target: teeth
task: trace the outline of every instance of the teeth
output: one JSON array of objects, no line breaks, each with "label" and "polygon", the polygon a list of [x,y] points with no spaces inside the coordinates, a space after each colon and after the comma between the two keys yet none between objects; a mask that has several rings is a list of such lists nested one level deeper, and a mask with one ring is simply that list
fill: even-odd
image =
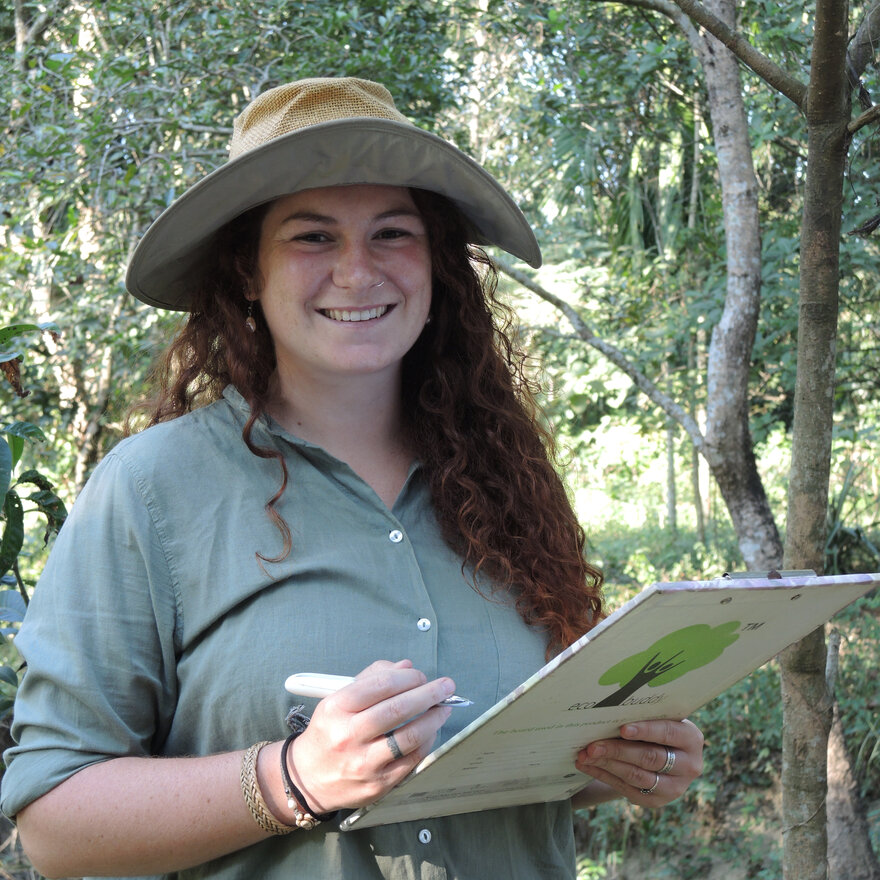
[{"label": "teeth", "polygon": [[324,315],[335,321],[350,322],[359,322],[374,319],[383,316],[388,310],[389,306],[383,306],[365,310],[326,309],[321,311]]}]

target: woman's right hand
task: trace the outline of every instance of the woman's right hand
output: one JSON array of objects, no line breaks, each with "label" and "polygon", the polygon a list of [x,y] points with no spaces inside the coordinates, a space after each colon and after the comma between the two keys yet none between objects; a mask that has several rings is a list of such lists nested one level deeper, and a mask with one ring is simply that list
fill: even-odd
[{"label": "woman's right hand", "polygon": [[[448,676],[431,681],[408,660],[393,662],[381,660],[375,662],[358,674],[354,682],[320,701],[305,732],[296,739],[288,751],[288,769],[294,782],[304,795],[312,811],[323,813],[342,808],[356,808],[374,801],[398,784],[431,750],[439,730],[451,712],[451,707],[436,705],[454,693],[455,684]],[[396,757],[386,734],[392,732],[402,757]]]},{"label": "woman's right hand", "polygon": [[[145,757],[111,757],[82,769],[18,812],[19,835],[33,863],[46,876],[60,877],[153,875],[171,873],[206,862],[268,837],[253,818],[241,793],[240,774],[243,750],[198,757],[178,757],[159,760]],[[320,702],[306,731],[295,740],[288,752],[288,769],[312,811],[325,812],[368,804],[396,785],[429,751],[450,709],[436,704],[453,693],[454,685],[447,677],[430,682],[405,659],[397,662],[377,661],[359,674],[355,682]],[[295,819],[284,795],[280,761],[282,741],[265,746],[258,754],[257,775],[263,796],[277,820],[293,826]],[[395,759],[385,735],[392,730],[403,757]]]}]

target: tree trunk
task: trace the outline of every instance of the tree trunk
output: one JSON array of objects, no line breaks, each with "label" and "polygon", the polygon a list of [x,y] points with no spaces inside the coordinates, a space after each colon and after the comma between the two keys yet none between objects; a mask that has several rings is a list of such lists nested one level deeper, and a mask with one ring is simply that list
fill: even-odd
[{"label": "tree trunk", "polygon": [[[738,62],[734,54],[706,32],[697,45],[708,91],[710,112],[721,185],[727,255],[727,287],[723,313],[712,334],[708,358],[706,446],[705,455],[729,511],[747,567],[758,570],[780,566],[782,545],[757,467],[749,425],[748,379],[759,311],[761,288],[761,245],[756,182]],[[731,0],[710,0],[705,5],[732,28],[735,23],[735,6]]]},{"label": "tree trunk", "polygon": [[824,682],[825,652],[824,631],[820,628],[780,654],[783,715],[782,743],[783,747],[782,774],[783,808],[783,880],[827,880],[826,790],[827,786],[826,752],[831,720],[831,701]]},{"label": "tree trunk", "polygon": [[[677,532],[677,496],[676,473],[676,424],[673,419],[667,417],[665,435],[666,459],[666,526],[674,536]],[[667,388],[670,394],[672,383],[669,376],[668,362],[663,362],[662,370]]]},{"label": "tree trunk", "polygon": [[676,475],[676,433],[675,424],[671,419],[667,419],[667,423],[665,435],[666,449],[666,480],[667,484],[666,501],[666,526],[672,535],[677,534],[677,498]]},{"label": "tree trunk", "polygon": [[[691,185],[688,203],[687,228],[691,231],[696,230],[699,195],[699,168],[701,145],[702,113],[700,96],[695,96],[693,103],[694,124]],[[706,540],[705,514],[701,484],[701,467],[706,466],[695,448],[691,449],[691,481],[694,503],[697,540],[705,546]],[[703,376],[707,367],[703,353],[705,349],[705,331],[697,327],[692,332],[689,342],[688,365],[689,375]],[[692,392],[690,411],[695,421],[704,425],[705,421],[697,410],[696,397]]]},{"label": "tree trunk", "polygon": [[[801,246],[798,355],[785,555],[785,567],[823,569],[830,461],[838,302],[838,268],[844,168],[848,144],[849,92],[846,74],[847,3],[842,0],[819,0],[817,5],[810,81],[807,102],[808,150]],[[828,733],[832,722],[832,703],[825,681],[825,642],[822,628],[781,654],[783,713],[783,875],[786,880],[827,880],[826,811]]]},{"label": "tree trunk", "polygon": [[868,823],[858,789],[858,784],[853,772],[839,715],[839,708],[835,702],[827,755],[828,777],[828,858],[831,880],[880,880],[880,864],[871,847]]}]

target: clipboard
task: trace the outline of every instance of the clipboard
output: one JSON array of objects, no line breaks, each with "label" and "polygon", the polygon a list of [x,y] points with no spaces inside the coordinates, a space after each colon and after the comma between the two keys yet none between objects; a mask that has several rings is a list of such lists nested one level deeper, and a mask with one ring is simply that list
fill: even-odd
[{"label": "clipboard", "polygon": [[880,584],[880,573],[816,576],[810,572],[769,572],[708,580],[653,583],[588,632],[451,739],[422,760],[405,779],[376,802],[356,810],[339,824],[343,831],[399,822],[570,798],[590,780],[574,768],[575,754],[589,742],[618,735],[619,727],[627,722],[660,718],[683,719]]}]

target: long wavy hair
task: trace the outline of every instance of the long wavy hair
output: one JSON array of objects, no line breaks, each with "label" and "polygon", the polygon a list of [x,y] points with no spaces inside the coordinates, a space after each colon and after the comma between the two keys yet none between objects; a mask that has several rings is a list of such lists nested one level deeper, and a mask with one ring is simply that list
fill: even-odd
[{"label": "long wavy hair", "polygon": [[[448,199],[427,191],[411,190],[429,235],[432,264],[432,319],[403,360],[402,409],[409,443],[427,477],[435,511],[447,543],[462,557],[464,565],[514,597],[518,613],[527,624],[547,631],[549,656],[578,638],[602,618],[601,572],[588,563],[585,553],[585,536],[553,464],[555,449],[552,437],[541,423],[533,386],[524,372],[525,358],[512,342],[512,314],[496,299],[497,275],[485,252],[469,245],[469,224]],[[251,296],[259,294],[261,283],[257,262],[261,224],[268,206],[261,206],[234,219],[219,232],[194,294],[193,310],[155,371],[157,394],[143,405],[151,424],[169,420],[220,397],[228,383],[236,387],[250,406],[250,416],[242,432],[250,453],[279,461],[281,476],[278,489],[265,507],[284,537],[284,549],[274,562],[294,551],[288,526],[275,508],[288,485],[288,471],[279,451],[256,444],[252,438],[254,423],[266,412],[275,360],[273,341],[257,307],[252,313],[257,326],[253,334],[243,330]]]}]

